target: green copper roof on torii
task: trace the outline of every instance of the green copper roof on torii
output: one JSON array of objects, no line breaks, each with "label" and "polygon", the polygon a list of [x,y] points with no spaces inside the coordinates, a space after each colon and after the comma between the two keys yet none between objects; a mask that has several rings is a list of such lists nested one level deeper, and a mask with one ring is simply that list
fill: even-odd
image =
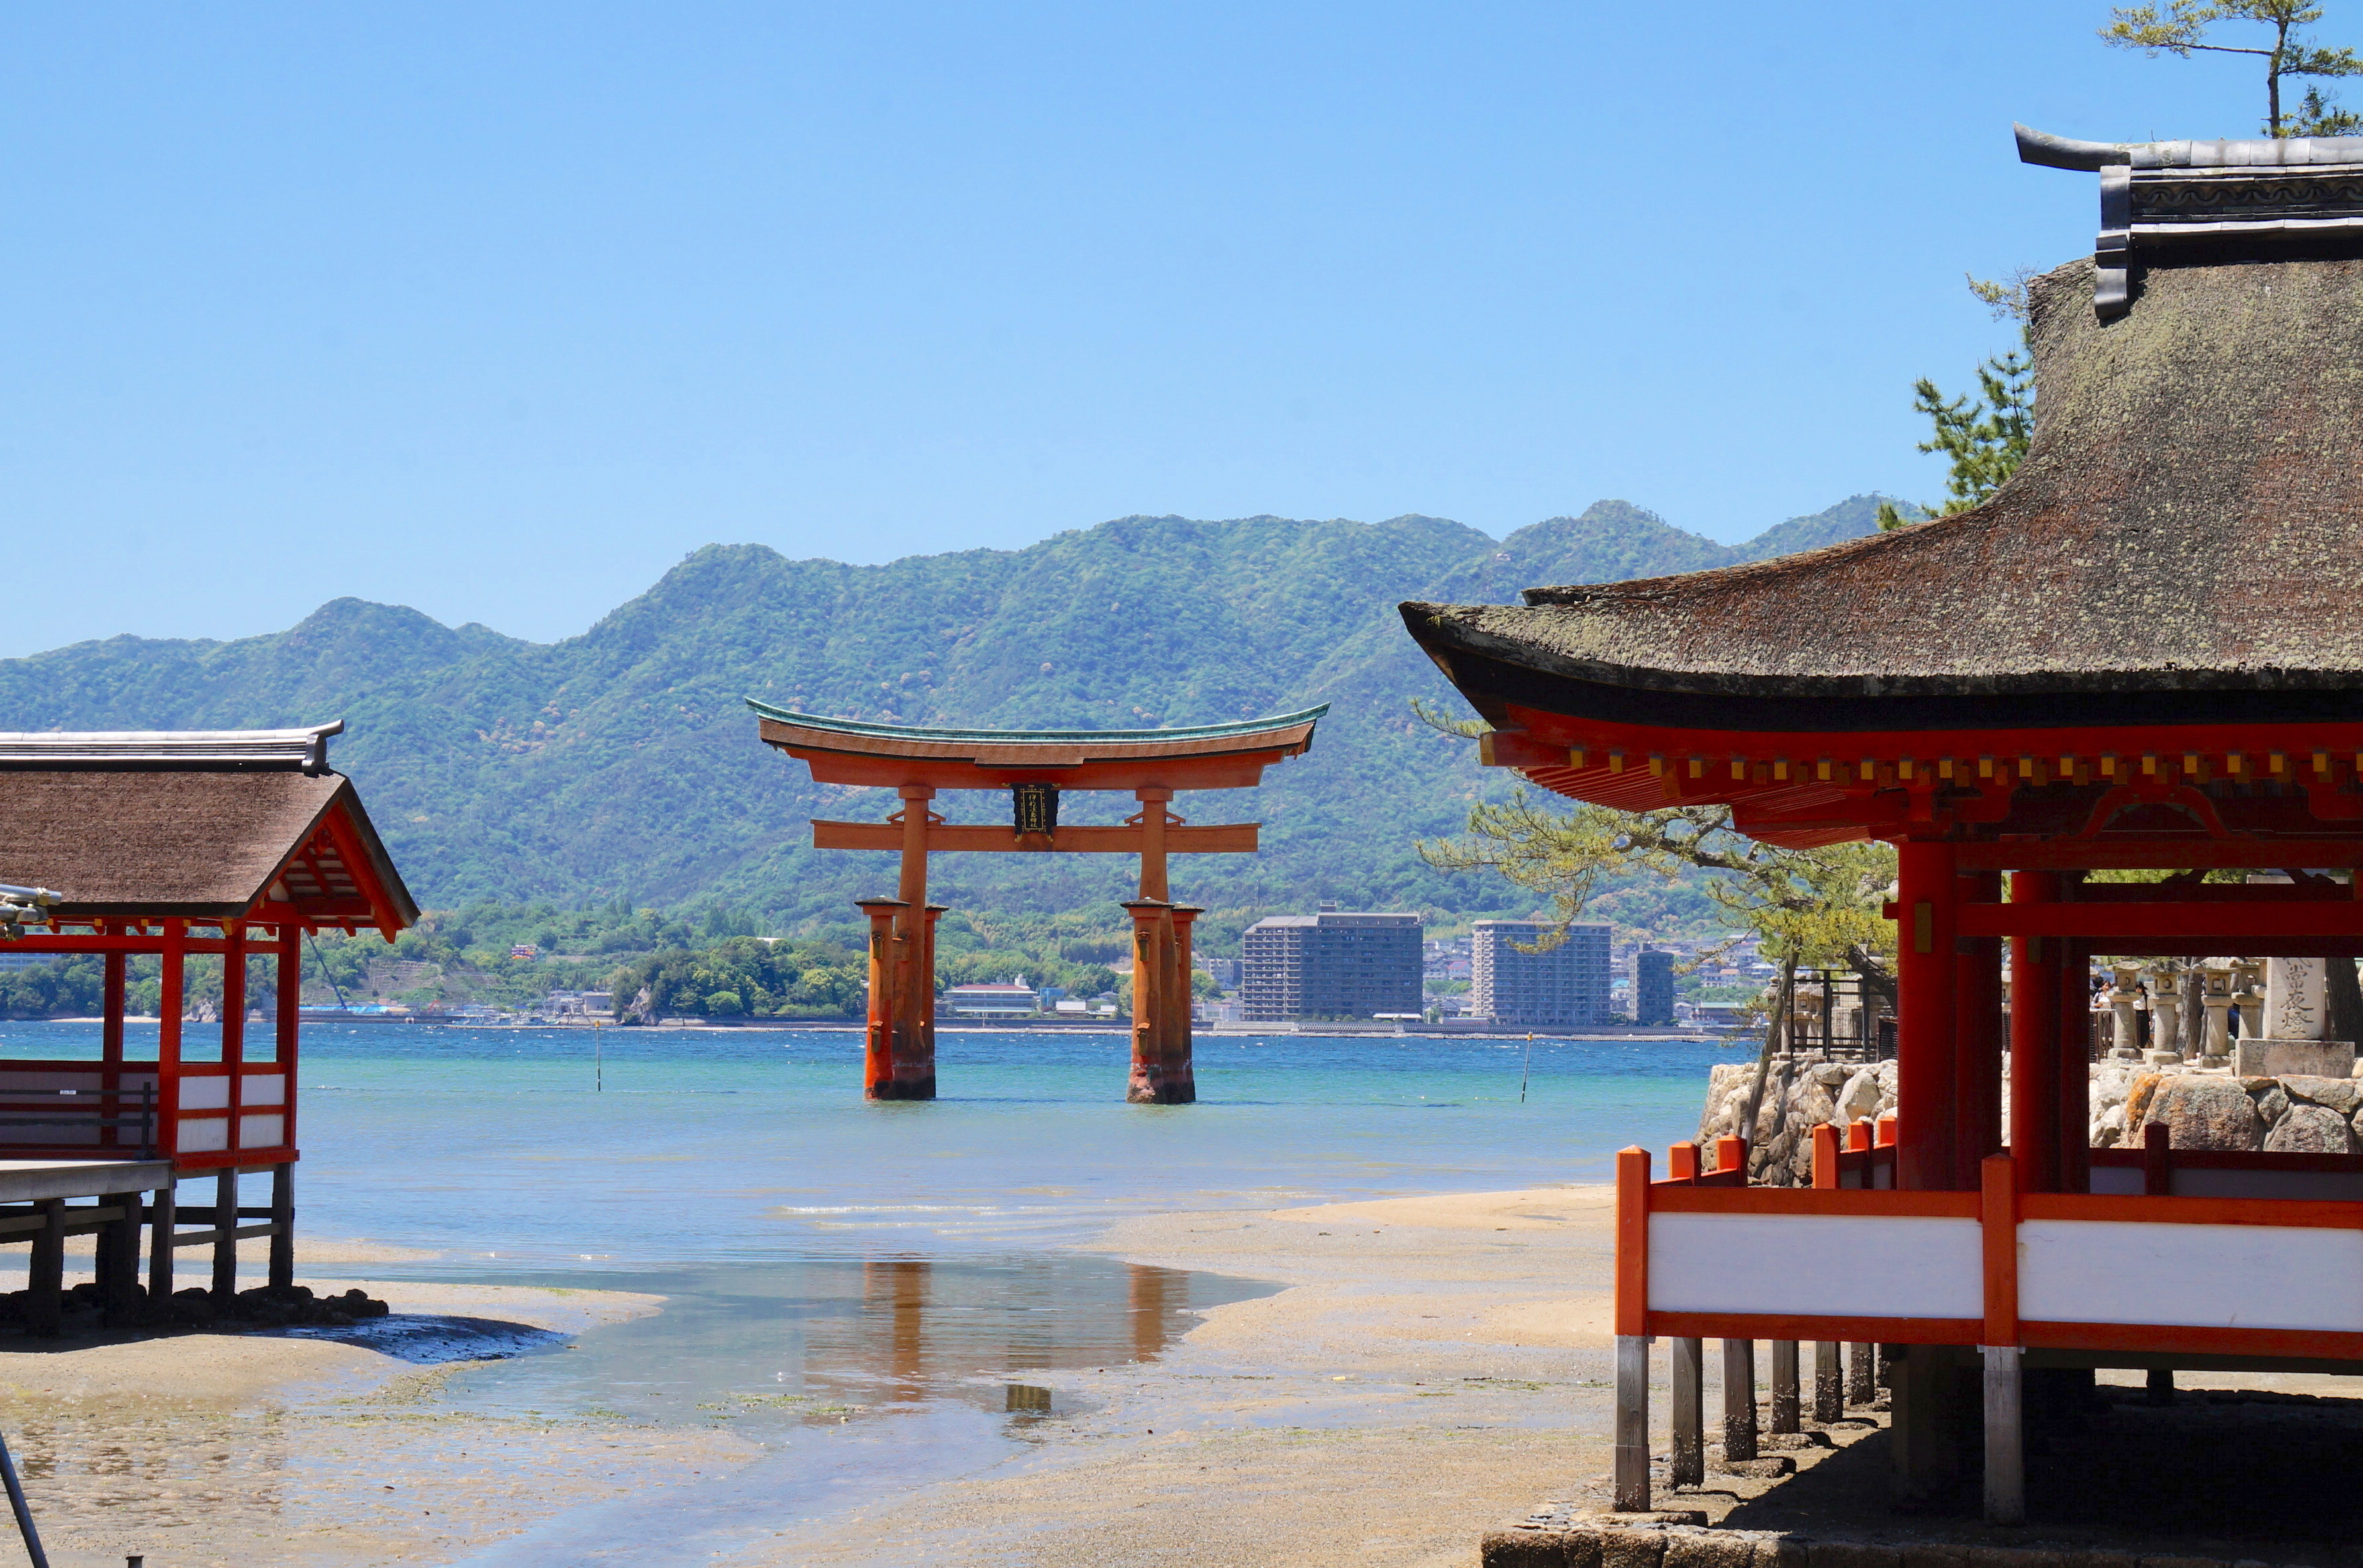
[{"label": "green copper roof on torii", "polygon": [[1242,737],[1316,722],[1330,711],[1327,703],[1294,712],[1221,724],[1137,730],[1012,730],[926,727],[887,724],[809,714],[778,708],[750,698],[746,704],[762,717],[800,727],[868,736],[936,742],[981,742],[997,745],[1104,743],[1131,741],[1150,743]]}]

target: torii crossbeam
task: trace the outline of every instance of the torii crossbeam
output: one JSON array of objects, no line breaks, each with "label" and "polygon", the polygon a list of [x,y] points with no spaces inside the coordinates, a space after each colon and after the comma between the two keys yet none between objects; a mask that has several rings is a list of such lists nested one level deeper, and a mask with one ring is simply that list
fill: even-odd
[{"label": "torii crossbeam", "polygon": [[[872,723],[793,712],[750,700],[763,742],[806,764],[816,782],[895,789],[904,807],[885,823],[813,821],[815,848],[900,851],[901,869],[896,897],[858,900],[871,924],[865,1093],[871,1099],[927,1099],[935,1096],[934,930],[943,908],[926,902],[926,855],[931,851],[1137,853],[1140,862],[1138,898],[1125,904],[1134,922],[1133,1046],[1127,1099],[1136,1103],[1182,1104],[1195,1101],[1190,1021],[1191,923],[1201,910],[1171,900],[1167,859],[1173,853],[1255,853],[1259,823],[1189,825],[1167,808],[1178,791],[1257,786],[1266,767],[1305,751],[1327,705],[1270,718],[1190,728],[1101,732],[940,729]],[[1059,826],[1058,802],[1062,790],[1130,790],[1142,810],[1121,826]],[[949,824],[926,804],[946,790],[1008,790],[1014,809],[1010,826]]]}]

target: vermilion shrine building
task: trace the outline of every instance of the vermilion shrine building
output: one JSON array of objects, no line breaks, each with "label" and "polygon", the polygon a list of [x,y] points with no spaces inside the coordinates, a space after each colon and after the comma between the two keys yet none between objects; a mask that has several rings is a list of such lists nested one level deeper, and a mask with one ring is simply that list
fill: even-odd
[{"label": "vermilion shrine building", "polygon": [[[1523,606],[1404,604],[1408,630],[1492,727],[1484,756],[1569,798],[1632,810],[1723,801],[1745,833],[1792,848],[1882,837],[1899,847],[1899,1100],[1892,1144],[1823,1128],[1812,1190],[1748,1187],[1740,1151],[1679,1148],[1661,1175],[1635,1149],[1619,1163],[1617,1506],[1648,1506],[1647,1345],[1672,1341],[1674,1481],[1699,1480],[1701,1341],[1719,1337],[1753,1426],[1751,1345],[1880,1342],[1903,1350],[1892,1375],[1898,1482],[1923,1495],[1977,1463],[1953,1441],[1946,1407],[1983,1408],[1986,1510],[2004,1521],[2021,1510],[2021,1369],[2170,1368],[2363,1370],[2363,1156],[2088,1149],[2087,961],[2091,955],[2363,955],[2363,882],[2202,883],[2207,869],[2351,871],[2363,862],[2363,140],[2090,145],[2021,133],[2026,160],[2102,173],[2099,256],[2037,279],[2031,298],[2040,403],[2031,451],[2006,486],[1974,511],[1796,557],[1672,578],[1527,591]],[[2002,1116],[2000,984],[2008,948],[2010,1114]],[[2164,882],[2094,883],[2108,867],[2175,872]]]},{"label": "vermilion shrine building", "polygon": [[[1286,715],[1222,724],[1140,731],[1023,732],[892,725],[793,712],[750,701],[764,743],[807,765],[816,782],[893,788],[904,804],[886,823],[813,822],[815,848],[892,850],[901,855],[897,896],[859,900],[871,926],[865,1094],[873,1100],[935,1098],[935,928],[943,908],[927,903],[926,857],[931,851],[1134,854],[1139,857],[1138,898],[1125,904],[1134,922],[1133,1046],[1127,1100],[1175,1105],[1195,1101],[1191,1025],[1191,924],[1202,911],[1170,900],[1168,856],[1175,853],[1254,853],[1259,824],[1189,824],[1167,805],[1181,791],[1255,787],[1269,766],[1307,751],[1326,705]],[[941,790],[1005,790],[1013,806],[1010,824],[951,824],[928,804]],[[1129,791],[1141,810],[1121,825],[1060,824],[1058,807],[1062,792]]]},{"label": "vermilion shrine building", "polygon": [[[337,723],[293,731],[0,734],[0,878],[60,891],[48,931],[7,944],[10,953],[99,955],[105,977],[98,1060],[0,1060],[0,1240],[32,1240],[32,1326],[55,1331],[65,1237],[97,1233],[96,1275],[111,1316],[126,1309],[139,1273],[139,1226],[150,1228],[150,1296],[171,1295],[178,1248],[209,1247],[215,1294],[236,1292],[238,1241],[268,1238],[270,1284],[292,1281],[302,942],[310,932],[374,930],[391,941],[418,912],[349,780],[328,768],[327,747]],[[127,984],[131,958],[153,955],[161,967],[155,1055],[135,1055],[127,1037]],[[202,955],[221,964],[216,1021],[190,1021],[189,960]],[[177,1207],[177,1183],[196,1176],[215,1178],[212,1206]],[[271,1177],[269,1205],[239,1208],[237,1179],[246,1174]],[[254,970],[270,976],[270,1007],[261,1023],[251,1021]]]}]

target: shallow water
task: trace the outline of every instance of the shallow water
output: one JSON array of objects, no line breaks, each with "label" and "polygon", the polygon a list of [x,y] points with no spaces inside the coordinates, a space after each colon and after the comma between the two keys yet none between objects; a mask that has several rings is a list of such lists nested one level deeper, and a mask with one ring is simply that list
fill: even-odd
[{"label": "shallow water", "polygon": [[[1135,1265],[1063,1249],[1124,1215],[1607,1180],[1616,1147],[1659,1147],[1694,1132],[1706,1068],[1729,1048],[1688,1042],[1222,1037],[1198,1042],[1196,1106],[1126,1106],[1126,1036],[952,1032],[938,1039],[940,1099],[918,1105],[860,1100],[860,1035],[852,1032],[526,1030],[370,1024],[307,1026],[300,1071],[300,1222],[306,1234],[438,1249],[434,1261],[361,1265],[366,1275],[642,1290],[670,1297],[660,1317],[590,1331],[571,1349],[466,1371],[445,1385],[449,1403],[487,1412],[727,1423],[771,1449],[762,1463],[699,1492],[558,1520],[479,1559],[485,1563],[643,1561],[755,1521],[800,1518],[1012,1452],[1039,1412],[1010,1408],[1029,1374],[1153,1357],[1208,1307],[1269,1291],[1263,1283]],[[0,1024],[0,1056],[95,1056],[95,1024]],[[132,1055],[152,1047],[153,1025],[132,1029]]]}]

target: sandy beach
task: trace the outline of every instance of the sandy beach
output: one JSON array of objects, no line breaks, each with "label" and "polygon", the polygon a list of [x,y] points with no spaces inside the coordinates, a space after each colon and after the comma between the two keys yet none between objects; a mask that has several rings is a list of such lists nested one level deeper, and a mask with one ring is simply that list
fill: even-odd
[{"label": "sandy beach", "polygon": [[1154,1363],[1048,1380],[1071,1413],[1047,1425],[1031,1456],[990,1472],[922,1488],[775,1544],[765,1563],[882,1564],[924,1562],[1041,1565],[1315,1564],[1346,1560],[1405,1568],[1469,1568],[1482,1528],[1604,1476],[1608,1455],[1610,1188],[1572,1187],[1245,1211],[1155,1216],[1124,1223],[1101,1245],[1130,1261],[1264,1278],[1291,1286],[1278,1295],[1209,1309],[1204,1325]]},{"label": "sandy beach", "polygon": [[[1125,1260],[1268,1280],[1289,1287],[1273,1296],[1206,1309],[1202,1324],[1153,1362],[1041,1375],[1054,1400],[1013,1457],[743,1544],[731,1560],[772,1563],[1291,1563],[1326,1561],[1341,1549],[1378,1564],[1470,1564],[1480,1529],[1605,1469],[1607,1189],[1566,1187],[1133,1219],[1097,1245]],[[360,1345],[263,1336],[193,1334],[133,1342],[0,1341],[0,1409],[60,1568],[113,1568],[139,1551],[156,1568],[449,1562],[550,1518],[644,1488],[695,1488],[761,1458],[762,1446],[717,1425],[697,1429],[578,1416],[494,1417],[438,1408],[435,1392],[453,1366],[418,1367]],[[360,1285],[403,1314],[435,1314],[567,1333],[660,1309],[661,1298],[630,1294],[370,1281],[365,1263],[400,1250],[330,1243],[305,1256],[315,1289]],[[322,1268],[326,1254],[355,1260],[351,1276]]]}]

